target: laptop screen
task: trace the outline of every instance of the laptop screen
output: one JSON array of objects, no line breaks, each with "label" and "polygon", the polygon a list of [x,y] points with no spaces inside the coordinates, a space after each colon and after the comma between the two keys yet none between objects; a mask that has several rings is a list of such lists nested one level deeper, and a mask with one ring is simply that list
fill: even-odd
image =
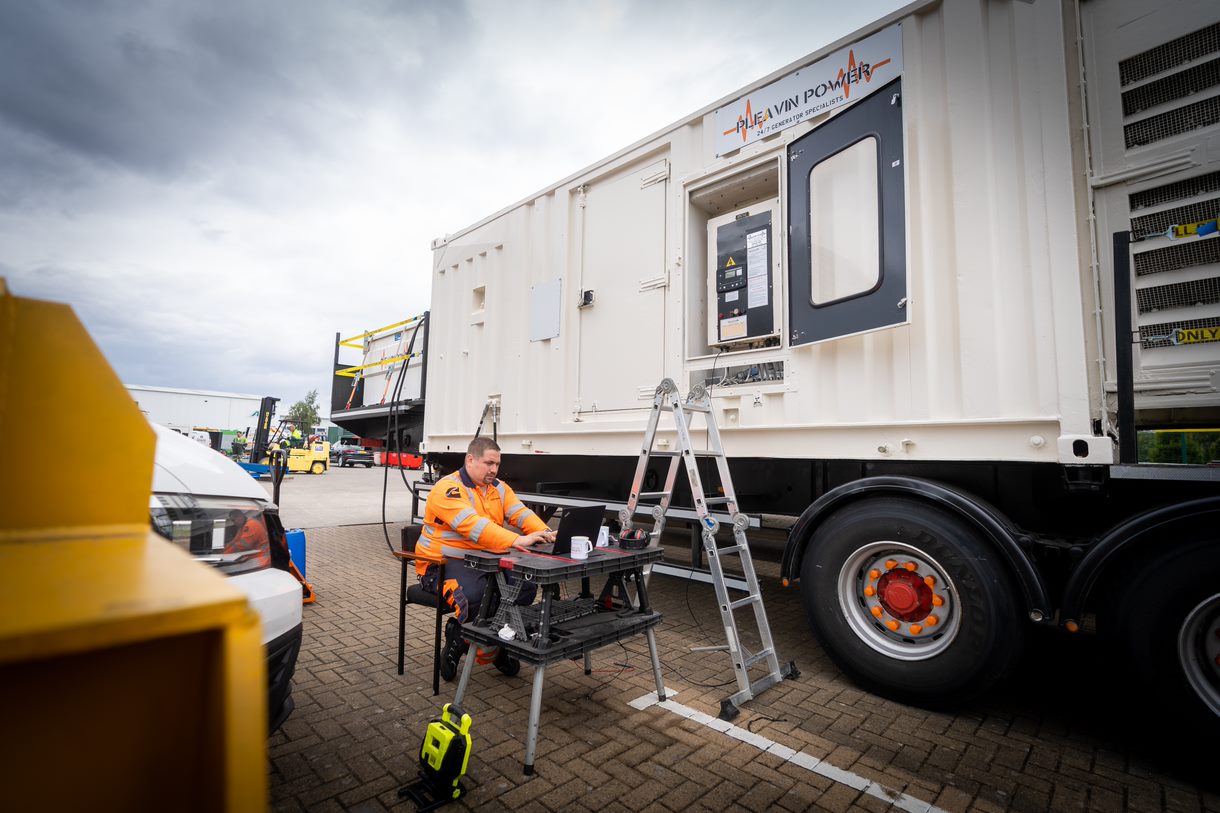
[{"label": "laptop screen", "polygon": [[571,543],[573,536],[586,536],[595,543],[606,509],[605,505],[587,506],[565,508],[557,532],[557,538],[551,551],[551,555],[566,556],[571,553]]}]

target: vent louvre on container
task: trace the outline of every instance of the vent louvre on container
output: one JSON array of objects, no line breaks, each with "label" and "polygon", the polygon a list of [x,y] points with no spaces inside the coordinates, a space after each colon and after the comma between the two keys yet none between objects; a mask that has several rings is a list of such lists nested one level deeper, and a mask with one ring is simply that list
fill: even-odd
[{"label": "vent louvre on container", "polygon": [[1220,302],[1220,278],[1209,278],[1150,288],[1137,291],[1138,308],[1141,314],[1172,308],[1189,307]]},{"label": "vent louvre on container", "polygon": [[1119,62],[1120,80],[1123,87],[1183,64],[1220,51],[1220,22],[1178,38]]},{"label": "vent louvre on container", "polygon": [[1133,218],[1131,222],[1131,230],[1136,240],[1164,234],[1172,225],[1189,224],[1213,219],[1220,210],[1220,197],[1198,202],[1153,214]]},{"label": "vent louvre on container", "polygon": [[1142,276],[1212,263],[1220,262],[1220,237],[1211,239],[1193,239],[1157,249],[1136,254],[1134,258],[1136,276]]},{"label": "vent louvre on container", "polygon": [[1184,320],[1140,326],[1141,348],[1146,349],[1169,347],[1175,346],[1172,339],[1177,330],[1191,330],[1220,327],[1220,316],[1200,319]]},{"label": "vent louvre on container", "polygon": [[1220,121],[1220,95],[1188,105],[1129,124],[1124,127],[1125,142],[1127,149],[1146,145],[1200,128],[1213,125]]},{"label": "vent louvre on container", "polygon": [[1205,174],[1131,194],[1129,198],[1129,206],[1132,211],[1155,206],[1178,200],[1204,195],[1220,189],[1220,171]]},{"label": "vent louvre on container", "polygon": [[1166,104],[1220,85],[1220,59],[1214,59],[1122,93],[1123,115],[1130,116]]}]

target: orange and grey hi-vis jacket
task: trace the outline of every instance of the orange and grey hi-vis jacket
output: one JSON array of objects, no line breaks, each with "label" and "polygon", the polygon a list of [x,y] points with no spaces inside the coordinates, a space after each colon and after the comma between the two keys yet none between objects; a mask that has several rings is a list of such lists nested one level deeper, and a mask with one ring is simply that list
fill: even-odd
[{"label": "orange and grey hi-vis jacket", "polygon": [[[417,544],[417,551],[439,558],[445,552],[459,556],[468,550],[482,550],[499,553],[507,552],[519,535],[545,530],[549,527],[519,500],[511,488],[500,479],[487,486],[474,484],[463,467],[442,478],[430,491],[425,508],[423,530]],[[417,560],[417,573],[424,575],[428,562]]]}]

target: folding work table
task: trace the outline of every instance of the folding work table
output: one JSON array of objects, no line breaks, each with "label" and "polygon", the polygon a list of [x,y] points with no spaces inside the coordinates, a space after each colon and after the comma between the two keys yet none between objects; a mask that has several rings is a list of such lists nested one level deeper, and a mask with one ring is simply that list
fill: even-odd
[{"label": "folding work table", "polygon": [[[583,560],[518,551],[503,555],[469,551],[464,558],[466,566],[493,574],[477,615],[462,626],[462,638],[484,648],[500,647],[535,669],[529,715],[524,772],[533,775],[543,682],[547,665],[584,656],[585,673],[589,675],[591,651],[638,634],[646,635],[659,699],[666,699],[653,628],[662,617],[650,607],[642,568],[661,559],[664,552],[657,546],[631,551],[614,546],[595,549]],[[528,582],[540,586],[541,602],[524,608],[513,603]],[[476,658],[467,656],[453,704],[460,708]],[[581,578],[582,592],[576,599],[559,599],[559,584]],[[605,575],[607,584],[596,598],[589,591],[589,579]],[[515,633],[511,641],[500,637],[499,633],[506,625]],[[636,598],[633,602],[626,583],[634,581]],[[516,576],[512,584],[504,578],[509,571]]]}]

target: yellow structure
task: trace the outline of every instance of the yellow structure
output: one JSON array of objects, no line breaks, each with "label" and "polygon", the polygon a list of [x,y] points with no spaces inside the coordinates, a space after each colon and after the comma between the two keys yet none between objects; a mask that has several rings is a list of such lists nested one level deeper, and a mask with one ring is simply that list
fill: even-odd
[{"label": "yellow structure", "polygon": [[265,810],[267,806],[266,749],[266,680],[258,618],[236,587],[148,529],[154,443],[153,431],[68,306],[11,296],[0,279],[0,425],[45,431],[74,425],[85,406],[93,424],[108,426],[110,440],[122,455],[47,454],[30,456],[0,475],[4,510],[0,512],[0,791],[9,810]]},{"label": "yellow structure", "polygon": [[[287,460],[286,467],[289,472],[319,474],[326,473],[329,469],[329,457],[330,443],[325,441],[308,443],[305,448],[297,448],[287,449]],[[260,462],[264,464],[269,463],[269,457],[265,456]],[[280,448],[280,444],[271,444],[272,449]]]}]

